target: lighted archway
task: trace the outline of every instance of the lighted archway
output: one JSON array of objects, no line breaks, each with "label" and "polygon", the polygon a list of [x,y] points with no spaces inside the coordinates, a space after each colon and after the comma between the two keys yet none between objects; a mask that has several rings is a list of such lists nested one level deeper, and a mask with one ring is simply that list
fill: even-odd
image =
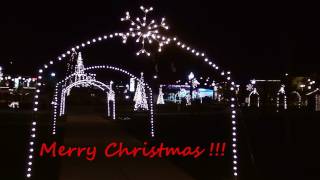
[{"label": "lighted archway", "polygon": [[[105,84],[100,81],[94,80],[95,79],[81,80],[77,81],[70,84],[66,87],[61,87],[64,83],[70,79],[70,77],[72,77],[76,74],[72,74],[61,81],[57,83],[55,90],[53,103],[54,105],[53,113],[52,132],[53,135],[56,134],[56,124],[57,116],[63,116],[65,113],[65,102],[67,93],[70,92],[73,87],[84,85],[88,85],[93,86],[101,90],[107,94],[108,112],[109,115],[109,101],[112,101],[113,105],[113,107],[112,118],[115,119],[115,102],[114,98],[110,100],[109,98],[110,94],[110,93],[114,95],[114,91],[109,86]],[[59,109],[59,113],[58,115],[57,109]]]},{"label": "lighted archway", "polygon": [[[56,58],[55,60],[51,60],[40,68],[39,71],[37,87],[34,98],[33,112],[37,113],[39,105],[38,99],[40,94],[40,89],[43,84],[42,81],[42,73],[50,66],[57,62],[61,62],[74,51],[86,48],[97,43],[119,38],[125,43],[130,38],[136,38],[136,42],[141,44],[142,48],[137,53],[137,55],[144,54],[150,57],[151,53],[146,50],[147,43],[151,43],[155,42],[158,43],[159,47],[158,51],[161,53],[163,46],[170,44],[195,57],[199,61],[204,63],[220,75],[227,82],[230,93],[228,98],[230,103],[231,132],[232,162],[232,173],[235,179],[238,175],[238,157],[237,136],[236,99],[236,83],[232,80],[230,71],[224,71],[217,65],[202,51],[196,49],[188,45],[174,36],[168,37],[160,34],[160,28],[166,30],[168,29],[164,17],[159,24],[156,24],[154,20],[151,20],[150,23],[147,23],[146,15],[154,9],[152,8],[145,8],[141,6],[140,8],[144,13],[145,16],[141,20],[138,18],[132,21],[128,11],[126,12],[126,16],[120,20],[125,21],[129,21],[131,26],[127,32],[117,32],[97,37],[71,47]],[[37,120],[33,119],[31,123],[31,131],[30,140],[28,146],[28,154],[26,178],[31,178],[32,170],[32,166],[36,133]],[[150,97],[152,97],[152,89],[147,85]],[[152,122],[151,123],[153,127],[153,109],[150,110]],[[153,103],[151,98],[149,98],[151,108]],[[128,72],[127,74],[138,79]],[[121,70],[119,71],[123,72],[125,71]],[[141,27],[143,27],[143,31]]]},{"label": "lighted archway", "polygon": [[[113,91],[109,86],[101,82],[96,80],[91,79],[89,80],[83,80],[77,81],[71,84],[64,88],[65,90],[66,91],[61,94],[63,98],[60,98],[60,116],[64,115],[65,105],[64,101],[66,92],[70,89],[76,86],[83,84],[89,84],[95,86],[104,91],[106,90],[110,91],[107,93],[112,93]],[[85,71],[90,70],[96,70],[100,69],[107,70],[111,70],[125,75],[138,81],[140,81],[140,79],[136,76],[126,70],[117,67],[106,65],[102,65],[98,66],[94,66],[88,67],[84,69]],[[149,105],[150,119],[150,134],[153,139],[155,136],[154,120],[153,101],[152,103],[153,95],[152,90],[148,84],[144,82],[149,93],[148,96],[149,102],[148,107]],[[57,99],[59,86],[67,81],[71,78],[77,74],[73,73],[58,83],[57,83],[54,97],[55,101],[55,105],[57,103],[59,99],[58,97]],[[57,115],[57,111],[56,110],[57,106],[56,105],[54,111],[53,126],[53,134],[55,134],[56,119]],[[114,120],[115,118],[115,100],[111,100],[113,101],[113,112],[112,114]]]},{"label": "lighted archway", "polygon": [[[281,86],[278,92],[277,93],[277,103],[276,101],[277,105],[276,103],[277,108],[277,112],[279,111],[280,107],[281,104],[284,110],[288,109],[287,108],[287,98],[285,90],[285,85],[281,85]],[[283,100],[281,103],[281,95],[284,98],[282,98]]]}]

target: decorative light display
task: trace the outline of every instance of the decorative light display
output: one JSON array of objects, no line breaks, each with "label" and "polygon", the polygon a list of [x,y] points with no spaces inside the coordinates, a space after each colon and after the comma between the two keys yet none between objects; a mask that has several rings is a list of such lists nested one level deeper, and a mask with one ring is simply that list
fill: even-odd
[{"label": "decorative light display", "polygon": [[[156,38],[161,41],[163,45],[168,44],[173,41],[173,45],[190,54],[210,67],[223,77],[226,81],[230,88],[231,95],[229,99],[230,100],[231,126],[232,141],[231,145],[232,159],[232,172],[235,179],[238,175],[238,152],[237,141],[238,143],[237,134],[237,122],[236,97],[235,99],[236,92],[236,88],[235,84],[232,80],[230,71],[229,73],[226,73],[219,68],[204,52],[199,51],[183,42],[179,41],[177,37],[169,38],[160,35],[160,33],[157,33]],[[113,33],[96,37],[82,43],[76,45],[64,52],[54,60],[49,60],[49,62],[43,65],[46,68],[42,71],[44,71],[55,63],[64,61],[72,51],[86,48],[100,42],[104,41],[118,37],[125,41],[128,37],[132,37],[133,34],[129,32],[127,33],[121,33],[117,32]],[[33,119],[31,125],[30,140],[29,140],[27,157],[28,157],[26,169],[26,178],[31,178],[32,174],[32,160],[34,152],[34,147],[36,135],[36,126],[37,124],[36,119]],[[154,117],[153,112],[152,91],[150,87],[146,85],[149,92],[149,99],[150,113],[151,133],[151,137],[155,137],[154,130]],[[92,69],[108,69],[115,70],[128,75],[134,77],[133,75],[122,69],[109,66],[95,66],[90,68]],[[36,91],[34,95],[34,102],[37,102],[40,94],[40,92]],[[35,113],[38,111],[39,103],[34,103],[33,108]],[[37,79],[39,83],[43,82],[42,73],[39,72],[38,79]],[[143,50],[144,46],[142,43],[142,48],[139,54],[143,52],[146,54]],[[40,86],[37,86],[37,90],[40,88]],[[143,36],[146,38],[147,36]],[[89,68],[85,68],[89,70]],[[140,78],[136,78],[137,80]]]},{"label": "decorative light display", "polygon": [[135,79],[134,78],[130,78],[130,82],[129,89],[130,92],[134,92],[135,90]]},{"label": "decorative light display", "polygon": [[17,89],[19,87],[20,83],[20,78],[14,78],[14,88]]},{"label": "decorative light display", "polygon": [[[87,86],[85,87],[94,86],[106,92],[107,92],[107,100],[108,104],[111,100],[112,102],[113,109],[112,116],[114,120],[116,117],[115,96],[115,94],[113,90],[112,91],[112,86],[113,82],[111,82],[109,86],[99,81],[91,79],[86,79],[71,83],[68,87],[63,86],[62,85],[66,82],[70,81],[69,80],[75,78],[73,77],[77,75],[77,73],[75,73],[70,75],[63,80],[58,83],[57,82],[57,87],[62,86],[62,91],[60,95],[60,116],[64,115],[65,113],[65,104],[66,92],[68,92],[71,88],[76,87],[82,86],[82,84],[86,84]],[[91,67],[86,68],[83,70],[104,69],[108,69],[120,72],[130,76],[132,78],[137,79],[139,79],[126,71],[119,68],[114,67],[110,66],[93,66]],[[150,124],[152,121],[151,128],[151,137],[154,137],[153,116],[153,114],[151,114],[151,108],[150,110]],[[54,116],[54,125],[53,129],[55,129],[55,123],[56,119]],[[148,87],[149,91],[151,90],[148,85],[145,82],[144,84]],[[110,112],[110,106],[109,108],[108,106],[108,112]],[[111,113],[108,115],[110,116],[112,114]],[[58,104],[57,101],[56,104]],[[54,98],[57,99],[59,98]],[[109,102],[108,99],[110,100]]]},{"label": "decorative light display", "polygon": [[193,72],[190,72],[189,76],[188,74],[188,79],[191,80],[195,77]]},{"label": "decorative light display", "polygon": [[87,87],[92,86],[96,87],[102,90],[103,91],[111,91],[108,86],[100,81],[94,80],[90,79],[92,80],[80,80],[72,83],[66,87],[62,89],[61,98],[61,105],[60,116],[64,115],[65,113],[65,100],[67,91],[75,87],[80,87],[78,86],[86,85]]},{"label": "decorative light display", "polygon": [[251,104],[251,95],[254,95],[252,94],[257,95],[257,102],[256,106],[259,107],[260,105],[260,97],[259,93],[258,93],[256,88],[252,88],[254,89],[250,92],[248,99],[248,105],[250,108]]},{"label": "decorative light display", "polygon": [[165,104],[163,95],[165,94],[162,92],[162,86],[159,87],[159,92],[157,100],[157,104]]},{"label": "decorative light display", "polygon": [[[77,78],[81,79],[81,75],[85,74],[84,71],[84,66],[82,56],[80,51],[78,54],[77,63],[75,67],[75,73],[79,76],[74,76]],[[77,80],[78,79],[74,80],[77,81]]]},{"label": "decorative light display", "polygon": [[[57,116],[58,100],[58,88],[59,82],[55,87],[53,101],[52,106],[53,104],[53,115],[52,130],[52,134],[55,135],[56,133],[56,124]],[[60,108],[60,110],[60,117],[62,113],[61,110]],[[62,105],[63,104],[59,105],[62,106]],[[38,102],[37,103],[38,105]]]},{"label": "decorative light display", "polygon": [[138,55],[142,54],[146,54],[148,57],[152,54],[145,49],[145,44],[147,43],[152,44],[153,42],[157,42],[158,44],[158,51],[161,52],[163,46],[167,44],[172,40],[170,39],[160,35],[160,30],[168,30],[169,26],[166,25],[165,18],[162,18],[161,22],[156,24],[156,20],[152,20],[148,21],[147,14],[152,11],[153,11],[153,7],[147,8],[140,6],[140,9],[143,11],[144,15],[142,18],[136,17],[138,18],[132,19],[129,12],[126,12],[126,16],[123,18],[121,18],[121,21],[128,21],[130,24],[129,32],[121,34],[123,38],[123,43],[127,43],[126,42],[129,36],[130,37],[136,38],[136,43],[141,43],[142,47],[141,48],[136,54]]},{"label": "decorative light display", "polygon": [[0,67],[0,83],[3,79],[3,74],[2,70],[3,70],[1,66]]},{"label": "decorative light display", "polygon": [[110,110],[110,103],[111,101],[113,106],[112,108],[113,112],[112,113],[112,119],[114,120],[116,119],[115,110],[115,92],[114,92],[112,87],[113,83],[113,81],[110,81],[109,90],[107,94],[107,102],[108,114],[109,118],[111,116],[110,113],[111,115]]},{"label": "decorative light display", "polygon": [[191,105],[191,96],[192,95],[188,94],[186,96],[186,105],[189,106]]},{"label": "decorative light display", "polygon": [[214,100],[218,100],[218,96],[219,96],[218,92],[218,88],[215,84],[213,87],[214,95],[213,94]]},{"label": "decorative light display", "polygon": [[315,111],[320,111],[320,94],[316,94],[315,99]]},{"label": "decorative light display", "polygon": [[320,111],[320,93],[319,95],[320,89],[318,88],[316,88],[316,89],[306,94],[308,96],[313,95],[311,94],[315,94],[315,111]]},{"label": "decorative light display", "polygon": [[298,98],[298,108],[301,108],[302,103],[302,99],[300,93],[296,91],[294,91],[290,93],[295,94]]},{"label": "decorative light display", "polygon": [[75,72],[75,66],[77,63],[76,64],[76,60],[78,57],[78,53],[74,50],[73,49],[69,59],[67,63],[67,73],[65,74],[69,75]]},{"label": "decorative light display", "polygon": [[254,88],[253,84],[249,84],[246,86],[246,90],[251,92],[252,90],[253,92]]},{"label": "decorative light display", "polygon": [[[82,55],[80,51],[78,54],[78,55],[75,67],[75,70],[74,75],[75,73],[74,79],[71,80],[71,82],[76,82],[80,80],[89,80],[94,79],[96,78],[92,75],[85,73],[85,67],[83,61]],[[83,84],[80,86],[84,87],[88,87],[90,85],[88,84]]]},{"label": "decorative light display", "polygon": [[136,91],[134,96],[134,100],[135,104],[134,105],[134,109],[135,111],[140,110],[148,110],[148,105],[147,96],[146,96],[144,80],[143,73],[141,73],[141,76],[137,83]]},{"label": "decorative light display", "polygon": [[287,99],[285,91],[285,85],[281,85],[281,86],[277,94],[277,112],[278,112],[280,107],[280,95],[283,95],[283,103],[282,102],[281,104],[283,104],[283,110],[284,108],[286,111],[287,107]]},{"label": "decorative light display", "polygon": [[14,101],[12,102],[7,106],[13,109],[19,109],[20,108],[19,103],[18,101]]},{"label": "decorative light display", "polygon": [[108,97],[108,94],[107,96],[107,100],[106,98],[107,106],[107,117],[110,117],[111,115],[110,109],[110,105]]}]

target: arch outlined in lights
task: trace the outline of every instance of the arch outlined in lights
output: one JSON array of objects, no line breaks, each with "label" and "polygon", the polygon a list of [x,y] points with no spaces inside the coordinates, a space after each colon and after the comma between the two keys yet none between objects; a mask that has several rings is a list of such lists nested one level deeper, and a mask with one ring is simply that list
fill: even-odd
[{"label": "arch outlined in lights", "polygon": [[[176,37],[168,38],[159,34],[159,39],[170,40],[171,44],[192,55],[203,62],[210,67],[224,78],[230,87],[231,96],[229,99],[230,103],[232,142],[232,172],[235,179],[238,175],[238,160],[237,133],[237,113],[236,106],[237,102],[235,94],[236,87],[234,82],[231,77],[231,72],[229,71],[225,72],[220,69],[205,53],[198,50],[192,47],[181,41]],[[63,61],[69,55],[71,51],[82,49],[89,47],[100,42],[112,39],[116,37],[123,39],[123,35],[128,33],[122,33],[116,32],[96,37],[84,42],[74,46],[69,49],[56,58],[56,60],[51,60],[41,67],[47,66],[47,68],[43,69],[42,73],[50,66],[52,66],[54,63]],[[35,131],[31,131],[31,137],[28,145],[29,149],[34,147],[36,134],[36,123],[36,119],[33,119],[31,125],[31,130],[35,127]],[[26,176],[27,180],[31,178],[32,170],[32,160],[28,159],[26,169],[27,169]],[[151,110],[149,111],[153,114],[153,105],[152,98],[149,98],[150,106]],[[39,98],[40,92],[35,92],[34,100],[35,102]],[[33,106],[35,112],[38,111],[39,104],[34,103]],[[148,85],[149,95],[151,97],[153,96],[151,88]],[[42,78],[41,73],[39,72],[38,80],[41,84]],[[30,155],[34,155],[34,152],[28,152],[27,157]],[[155,136],[154,135],[154,131],[155,130],[151,129],[151,135]],[[153,128],[153,121],[151,121],[151,125]],[[151,119],[153,119],[153,115],[150,116]],[[37,85],[37,89],[41,88]],[[119,70],[119,67],[118,70],[124,72],[124,70]],[[127,72],[128,75],[133,75],[131,74]],[[116,69],[114,67],[109,69]]]}]

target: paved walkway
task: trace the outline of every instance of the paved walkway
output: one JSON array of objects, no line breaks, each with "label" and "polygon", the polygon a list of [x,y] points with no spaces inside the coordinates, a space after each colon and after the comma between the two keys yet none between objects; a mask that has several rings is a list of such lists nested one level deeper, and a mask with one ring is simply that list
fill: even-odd
[{"label": "paved walkway", "polygon": [[82,158],[63,158],[60,173],[60,180],[172,180],[190,180],[194,179],[167,160],[161,159],[132,158],[118,159],[107,159],[104,155],[104,148],[108,143],[116,141],[121,141],[125,143],[129,146],[141,146],[141,142],[128,134],[115,123],[110,120],[106,120],[101,117],[93,115],[87,116],[68,116],[66,127],[66,131],[64,143],[68,146],[97,146],[97,156],[95,160],[90,162]]}]

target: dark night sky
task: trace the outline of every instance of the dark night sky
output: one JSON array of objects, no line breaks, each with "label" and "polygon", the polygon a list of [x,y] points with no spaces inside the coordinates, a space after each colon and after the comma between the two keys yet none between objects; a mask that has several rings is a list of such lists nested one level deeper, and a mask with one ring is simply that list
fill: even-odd
[{"label": "dark night sky", "polygon": [[[126,29],[119,20],[127,10],[136,14],[140,5],[152,5],[155,9],[154,14],[160,17],[165,16],[170,27],[169,34],[174,34],[187,42],[215,57],[219,65],[234,72],[237,79],[244,79],[256,77],[265,78],[275,78],[286,72],[293,73],[302,73],[307,72],[312,73],[319,72],[320,62],[319,52],[320,48],[319,41],[319,18],[316,7],[311,5],[275,4],[262,4],[242,3],[234,4],[230,2],[222,4],[216,3],[177,1],[130,1],[118,0],[113,2],[107,1],[98,3],[84,4],[79,2],[72,4],[51,4],[47,3],[40,4],[34,3],[28,4],[2,5],[0,15],[0,35],[1,43],[0,64],[9,70],[14,68],[23,74],[35,72],[39,66],[58,55],[74,44],[105,33]],[[13,60],[14,64],[9,67],[9,62]]]}]

